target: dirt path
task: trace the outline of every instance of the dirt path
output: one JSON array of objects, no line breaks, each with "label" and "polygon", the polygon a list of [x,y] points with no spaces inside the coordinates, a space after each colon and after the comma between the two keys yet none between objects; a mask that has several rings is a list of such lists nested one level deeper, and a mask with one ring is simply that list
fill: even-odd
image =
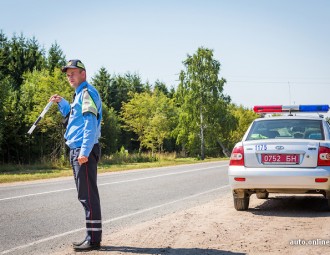
[{"label": "dirt path", "polygon": [[[300,196],[271,195],[269,200],[260,200],[253,196],[251,198],[249,211],[239,212],[233,208],[232,196],[229,192],[213,201],[203,205],[173,214],[167,215],[155,220],[143,223],[128,229],[123,229],[114,233],[105,233],[100,251],[87,252],[90,254],[123,254],[127,255],[140,254],[207,255],[234,254],[330,254],[330,223],[328,219],[329,215],[326,202],[321,196],[310,196],[306,197]],[[290,242],[302,243],[313,240],[319,245],[290,245]],[[60,254],[75,254],[71,247],[66,250]],[[328,246],[320,244],[328,240]]]}]

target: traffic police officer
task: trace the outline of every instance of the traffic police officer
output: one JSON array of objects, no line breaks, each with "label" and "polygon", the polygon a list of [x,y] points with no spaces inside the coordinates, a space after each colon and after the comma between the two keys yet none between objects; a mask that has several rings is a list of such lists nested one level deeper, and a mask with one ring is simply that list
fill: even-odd
[{"label": "traffic police officer", "polygon": [[102,104],[99,94],[95,88],[86,82],[86,72],[84,64],[79,60],[71,60],[61,70],[65,73],[70,84],[75,90],[74,98],[71,104],[66,100],[57,94],[51,97],[50,101],[58,103],[59,110],[63,116],[67,118],[67,125],[64,137],[70,149],[70,162],[72,167],[78,195],[78,199],[84,207],[86,219],[87,236],[83,241],[73,243],[74,250],[88,250],[99,249],[102,236],[101,210],[97,182],[97,166],[100,156],[100,148],[98,141],[100,137],[102,113]]}]

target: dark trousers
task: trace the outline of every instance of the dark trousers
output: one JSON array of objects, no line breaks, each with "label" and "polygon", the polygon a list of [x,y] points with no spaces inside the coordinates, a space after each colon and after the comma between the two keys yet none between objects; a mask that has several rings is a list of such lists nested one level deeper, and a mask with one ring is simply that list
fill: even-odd
[{"label": "dark trousers", "polygon": [[80,154],[80,148],[72,149],[70,151],[70,162],[72,167],[77,190],[78,194],[78,199],[84,207],[86,218],[87,240],[94,242],[100,242],[102,238],[102,231],[101,212],[100,201],[97,184],[97,164],[99,160],[100,156],[100,149],[99,144],[95,144],[88,158],[88,162],[80,166],[78,162],[79,152]]}]

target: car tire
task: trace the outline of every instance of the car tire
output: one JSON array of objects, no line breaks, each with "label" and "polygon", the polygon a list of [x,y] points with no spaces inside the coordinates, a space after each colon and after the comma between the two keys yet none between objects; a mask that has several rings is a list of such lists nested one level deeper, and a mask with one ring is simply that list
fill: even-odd
[{"label": "car tire", "polygon": [[257,198],[260,199],[267,199],[269,197],[269,193],[268,192],[265,192],[261,193],[256,193]]},{"label": "car tire", "polygon": [[239,198],[235,198],[234,196],[234,206],[237,211],[244,211],[248,209],[249,205],[250,198],[249,197]]}]

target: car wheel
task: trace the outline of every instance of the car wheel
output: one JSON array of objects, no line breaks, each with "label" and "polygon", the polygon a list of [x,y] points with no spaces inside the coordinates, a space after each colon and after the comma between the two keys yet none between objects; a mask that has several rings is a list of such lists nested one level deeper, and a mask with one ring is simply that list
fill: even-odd
[{"label": "car wheel", "polygon": [[248,209],[249,205],[249,195],[248,197],[240,198],[238,198],[234,197],[234,206],[237,211],[243,211]]},{"label": "car wheel", "polygon": [[267,192],[263,192],[265,193],[256,193],[257,198],[260,199],[267,199],[269,197],[269,193]]}]

